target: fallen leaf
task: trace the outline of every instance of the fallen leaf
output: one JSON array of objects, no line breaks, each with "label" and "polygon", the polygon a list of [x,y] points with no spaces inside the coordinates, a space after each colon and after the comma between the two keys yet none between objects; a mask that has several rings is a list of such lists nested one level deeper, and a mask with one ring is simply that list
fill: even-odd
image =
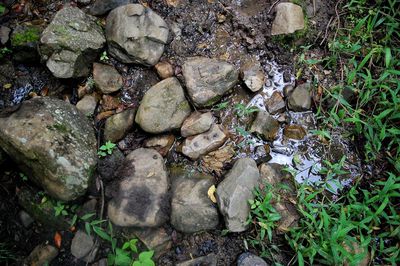
[{"label": "fallen leaf", "polygon": [[12,85],[11,83],[6,83],[8,84],[4,84],[3,87],[5,89],[9,89],[13,86]]},{"label": "fallen leaf", "polygon": [[54,236],[54,241],[55,245],[59,250],[61,247],[62,237],[60,233],[57,230]]},{"label": "fallen leaf", "polygon": [[208,190],[207,194],[208,194],[209,199],[214,203],[217,203],[217,201],[215,197],[215,193],[216,189],[215,185],[212,185]]}]

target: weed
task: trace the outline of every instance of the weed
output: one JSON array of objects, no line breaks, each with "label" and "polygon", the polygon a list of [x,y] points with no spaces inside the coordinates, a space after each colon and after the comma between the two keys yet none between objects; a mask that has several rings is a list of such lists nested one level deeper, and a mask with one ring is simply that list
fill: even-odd
[{"label": "weed", "polygon": [[112,141],[107,141],[105,144],[100,147],[98,153],[97,153],[100,158],[105,157],[108,155],[111,155],[113,151],[116,146],[117,145],[111,142]]},{"label": "weed", "polygon": [[4,7],[1,3],[0,5],[0,15],[2,15],[5,11],[6,10],[5,5]]},{"label": "weed", "polygon": [[245,117],[251,114],[251,113],[258,112],[259,110],[258,108],[254,106],[250,107],[246,107],[245,105],[238,103],[240,104],[235,104],[234,109],[234,110],[236,114],[239,118],[244,117]]},{"label": "weed", "polygon": [[21,176],[22,181],[26,182],[27,180],[28,182],[28,177],[23,173],[19,173],[20,178]]},{"label": "weed", "polygon": [[226,102],[222,102],[216,105],[214,105],[216,106],[212,109],[218,111],[223,110],[227,108],[229,103],[227,100]]},{"label": "weed", "polygon": [[0,59],[1,59],[7,55],[8,54],[12,53],[12,50],[6,47],[4,47],[0,49]]},{"label": "weed", "polygon": [[107,52],[108,51],[103,51],[100,57],[100,61],[105,62],[108,60],[109,60],[109,58]]}]

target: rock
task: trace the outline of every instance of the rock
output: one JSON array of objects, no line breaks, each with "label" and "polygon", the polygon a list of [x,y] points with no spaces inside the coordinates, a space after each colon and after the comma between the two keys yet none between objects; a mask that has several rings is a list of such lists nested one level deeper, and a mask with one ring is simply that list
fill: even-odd
[{"label": "rock", "polygon": [[268,112],[260,110],[257,114],[256,118],[253,122],[250,128],[250,132],[259,134],[265,139],[270,141],[274,140],[277,136],[279,129],[279,122],[274,119]]},{"label": "rock", "polygon": [[[291,227],[297,226],[297,222],[299,218],[294,202],[296,202],[296,192],[292,176],[283,170],[285,166],[274,163],[269,164],[265,163],[260,166],[260,186],[264,186],[263,181],[271,185],[276,188],[276,192],[280,195],[280,200],[276,201],[275,198],[272,203],[274,208],[278,211],[282,218],[277,222],[278,227],[277,228],[277,233],[284,233],[288,231]],[[289,189],[281,189],[282,185],[284,185]]]},{"label": "rock", "polygon": [[118,109],[119,106],[120,108],[121,103],[121,99],[120,101],[119,97],[115,97],[110,95],[103,95],[101,101],[101,106],[103,111],[108,111]]},{"label": "rock", "polygon": [[49,194],[57,199],[67,201],[75,199],[85,193],[97,162],[96,147],[96,142],[94,131],[87,118],[82,115],[74,106],[64,101],[48,97],[36,97],[28,101],[24,101],[19,109],[8,117],[0,118],[0,145],[4,150],[18,165],[22,172],[27,173],[29,178],[42,186]]},{"label": "rock", "polygon": [[135,121],[145,132],[156,134],[171,131],[180,128],[184,120],[191,112],[190,106],[185,97],[184,92],[179,82],[176,78],[172,77],[161,81],[149,89],[144,96],[139,106]]},{"label": "rock", "polygon": [[285,126],[283,133],[286,138],[294,139],[298,140],[302,140],[307,134],[306,130],[300,125],[289,125]]},{"label": "rock", "polygon": [[87,214],[94,213],[96,213],[96,208],[98,203],[96,199],[94,198],[91,199],[87,201],[81,206],[77,209],[76,214],[79,216],[77,217],[81,217]]},{"label": "rock", "polygon": [[182,72],[185,79],[186,86],[189,96],[195,105],[199,107],[207,107],[213,105],[237,83],[238,79],[238,72],[235,68],[235,66],[226,62],[215,59],[211,59],[203,57],[193,57],[187,59],[182,68]]},{"label": "rock", "polygon": [[92,1],[90,0],[77,0],[78,3],[83,5],[87,5]]},{"label": "rock", "polygon": [[132,127],[133,125],[136,112],[136,109],[128,109],[120,113],[114,115],[108,118],[107,119],[105,123],[104,134],[104,138],[106,141],[110,141],[115,143],[123,138]]},{"label": "rock", "polygon": [[120,6],[133,3],[137,3],[139,1],[137,0],[96,0],[91,6],[89,10],[89,13],[96,16],[100,16],[105,14],[111,10],[112,10]]},{"label": "rock", "polygon": [[89,117],[93,115],[97,105],[97,101],[95,97],[91,95],[86,95],[76,104],[76,108],[87,117]]},{"label": "rock", "polygon": [[275,91],[267,101],[266,103],[267,107],[269,113],[273,115],[274,114],[281,113],[285,111],[286,107],[285,101],[279,92]]},{"label": "rock", "polygon": [[167,197],[168,185],[168,179],[167,174],[162,156],[156,150],[140,148],[130,153],[125,159],[123,164],[117,174],[120,179],[119,187],[113,198],[108,205],[108,214],[111,221],[115,224],[119,226],[152,227],[160,226],[165,223],[168,218],[168,201]]},{"label": "rock", "polygon": [[144,147],[148,148],[152,148],[159,152],[163,157],[167,155],[168,151],[169,151],[175,141],[175,136],[173,135],[163,135],[161,136],[157,136],[147,139],[144,143]]},{"label": "rock", "polygon": [[174,75],[174,71],[173,67],[170,63],[166,62],[160,62],[156,64],[155,67],[156,70],[158,75],[161,79],[165,79],[173,76]]},{"label": "rock", "polygon": [[43,32],[40,39],[39,52],[43,61],[46,61],[47,66],[54,76],[58,78],[71,78],[86,77],[90,72],[90,67],[92,63],[97,57],[105,43],[105,38],[102,29],[96,22],[96,18],[86,14],[78,8],[74,7],[65,7],[57,12],[51,23]]},{"label": "rock", "polygon": [[114,179],[117,169],[121,166],[124,159],[125,158],[122,152],[118,149],[114,149],[111,155],[107,155],[107,156],[100,159],[99,158],[97,169],[98,173],[99,173],[103,180],[109,181],[113,179]]},{"label": "rock", "polygon": [[182,262],[176,264],[176,266],[198,266],[202,265],[213,266],[217,266],[217,264],[218,260],[216,255],[212,253],[211,254],[193,259]]},{"label": "rock", "polygon": [[41,33],[43,29],[39,26],[33,25],[24,24],[16,26],[13,31],[10,38],[11,42],[11,47],[13,51],[13,60],[20,62],[27,62],[25,61],[31,62],[39,60],[39,56],[37,50],[37,46],[39,43]]},{"label": "rock", "polygon": [[225,167],[227,165],[231,162],[231,160],[236,154],[232,143],[228,143],[228,144],[215,151],[209,153],[203,157],[202,158],[201,164],[202,168],[207,170],[210,174],[211,172],[214,174],[218,177],[221,177]]},{"label": "rock", "polygon": [[258,90],[262,89],[265,81],[265,76],[263,72],[262,68],[259,62],[257,61],[255,62],[251,62],[244,65],[241,71],[241,75],[244,82],[249,89],[253,92],[260,91]]},{"label": "rock", "polygon": [[268,266],[268,264],[261,258],[255,255],[248,252],[244,253],[242,253],[238,258],[237,262],[237,266]]},{"label": "rock", "polygon": [[177,230],[184,233],[192,233],[215,229],[219,222],[218,212],[212,201],[208,197],[208,190],[213,184],[213,177],[197,172],[187,172],[183,169],[175,169],[173,172],[171,169],[171,179],[173,179],[172,188],[171,217],[171,225]]},{"label": "rock", "polygon": [[247,221],[250,211],[250,207],[247,201],[255,199],[253,192],[259,181],[260,175],[255,160],[248,158],[241,158],[236,161],[232,169],[227,174],[222,182],[217,187],[216,195],[218,206],[224,218],[227,229],[231,232],[241,232],[246,230],[248,226]]},{"label": "rock", "polygon": [[102,64],[97,63],[93,63],[93,76],[94,82],[96,86],[103,94],[107,94],[115,92],[121,89],[123,85],[123,78],[113,66]]},{"label": "rock", "polygon": [[343,263],[344,266],[355,265],[362,266],[366,266],[370,265],[371,259],[371,255],[369,252],[367,247],[361,247],[357,240],[352,241],[349,246],[345,241],[342,245],[346,251],[358,257],[358,260],[356,259],[352,260],[354,261],[345,260]]},{"label": "rock", "polygon": [[298,85],[293,91],[290,95],[288,99],[288,105],[289,109],[290,109],[297,112],[309,110],[311,107],[311,94],[310,89],[311,91],[311,85],[308,83],[303,83],[305,84]]},{"label": "rock", "polygon": [[210,129],[210,130],[204,133],[194,136],[192,136],[186,139],[185,140],[182,147],[182,153],[187,156],[193,160],[195,160],[204,155],[219,148],[221,146],[222,146],[228,137],[226,132],[222,125],[214,124]]},{"label": "rock", "polygon": [[146,66],[154,66],[159,60],[164,51],[164,47],[167,41],[169,32],[168,26],[162,18],[149,8],[139,4],[128,4],[114,9],[108,14],[106,25],[106,35],[110,54],[123,63],[129,63],[142,64]]},{"label": "rock", "polygon": [[203,113],[198,112],[196,111],[191,114],[183,123],[183,124],[181,128],[181,134],[183,137],[187,137],[203,133],[207,131],[211,128],[211,126],[213,123],[213,117],[211,112]]},{"label": "rock", "polygon": [[30,254],[24,261],[23,265],[37,266],[50,265],[51,261],[58,256],[58,249],[53,246],[49,245],[41,244],[37,246],[36,246],[32,252]]},{"label": "rock", "polygon": [[75,234],[74,238],[72,239],[71,248],[71,254],[75,257],[79,259],[81,259],[88,262],[92,262],[97,252],[96,251],[94,240],[92,236],[86,234],[84,231],[78,230]]},{"label": "rock", "polygon": [[30,226],[34,221],[34,219],[26,212],[22,210],[22,211],[18,212],[20,213],[18,214],[21,221],[21,222],[25,228],[29,228]]},{"label": "rock", "polygon": [[276,5],[276,15],[272,25],[271,35],[290,34],[295,32],[295,31],[304,29],[305,25],[304,20],[303,10],[302,10],[301,6],[291,3],[280,3]]},{"label": "rock", "polygon": [[295,88],[291,85],[288,85],[284,86],[283,90],[283,94],[285,97],[289,97],[293,91],[294,89]]},{"label": "rock", "polygon": [[0,42],[3,46],[4,45],[8,42],[10,33],[11,31],[11,29],[5,26],[1,26],[0,29]]}]

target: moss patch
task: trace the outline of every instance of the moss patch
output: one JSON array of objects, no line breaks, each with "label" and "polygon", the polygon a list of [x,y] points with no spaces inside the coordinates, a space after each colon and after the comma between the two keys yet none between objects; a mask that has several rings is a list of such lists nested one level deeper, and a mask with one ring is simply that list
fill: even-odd
[{"label": "moss patch", "polygon": [[20,46],[29,43],[38,42],[40,38],[40,35],[41,31],[39,28],[35,27],[29,27],[19,32],[17,32],[13,34],[11,38],[11,42],[12,46]]}]

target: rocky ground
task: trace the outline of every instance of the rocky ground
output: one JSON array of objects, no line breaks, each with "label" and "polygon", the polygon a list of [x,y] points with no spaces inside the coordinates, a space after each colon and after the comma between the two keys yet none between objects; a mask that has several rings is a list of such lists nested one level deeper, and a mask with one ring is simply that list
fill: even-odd
[{"label": "rocky ground", "polygon": [[[132,0],[60,1],[37,1],[6,1],[1,15],[0,108],[0,213],[0,249],[8,250],[12,258],[3,260],[9,265],[43,265],[46,260],[52,265],[106,265],[105,258],[116,248],[98,230],[111,234],[110,223],[119,245],[133,238],[140,239],[139,248],[155,250],[154,261],[159,265],[267,265],[247,243],[247,238],[255,233],[248,221],[250,208],[248,201],[254,198],[253,190],[267,182],[272,185],[305,181],[318,182],[323,178],[317,171],[326,159],[337,162],[346,154],[345,168],[351,173],[340,183],[349,185],[356,176],[361,165],[355,150],[339,132],[329,144],[310,132],[318,128],[314,111],[319,100],[318,90],[306,73],[297,80],[296,54],[303,44],[325,42],[326,28],[335,12],[336,1],[275,1],[253,0],[234,1],[222,0],[195,1],[183,0],[136,1]],[[298,218],[292,194],[285,192],[283,202],[276,206],[282,217],[276,235],[295,225]],[[336,74],[316,69],[322,83],[334,85]],[[288,264],[293,255],[289,252],[280,254],[280,264]],[[294,177],[282,170],[287,165],[299,170]],[[325,51],[317,49],[306,54],[310,58],[320,56]],[[331,193],[337,187],[332,182]]]}]

